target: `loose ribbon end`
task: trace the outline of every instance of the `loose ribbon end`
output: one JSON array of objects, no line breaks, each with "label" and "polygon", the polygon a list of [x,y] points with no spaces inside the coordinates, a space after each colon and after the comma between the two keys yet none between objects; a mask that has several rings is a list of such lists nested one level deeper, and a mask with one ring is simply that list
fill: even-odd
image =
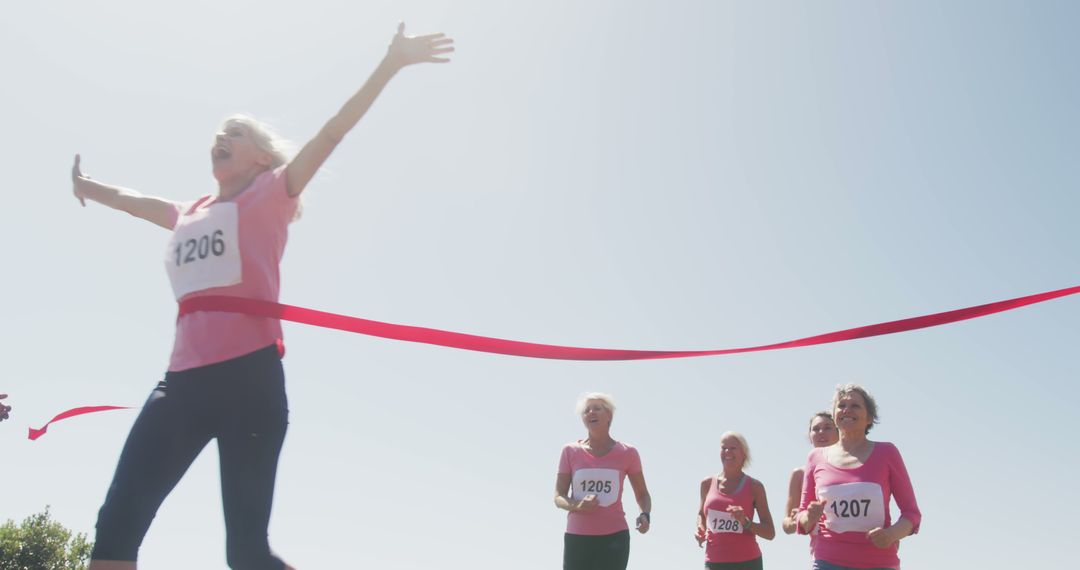
[{"label": "loose ribbon end", "polygon": [[45,434],[49,425],[68,418],[85,414],[106,411],[124,409],[129,409],[128,407],[120,406],[87,406],[68,410],[59,414],[39,429],[29,428],[28,437],[31,440],[35,440]]}]

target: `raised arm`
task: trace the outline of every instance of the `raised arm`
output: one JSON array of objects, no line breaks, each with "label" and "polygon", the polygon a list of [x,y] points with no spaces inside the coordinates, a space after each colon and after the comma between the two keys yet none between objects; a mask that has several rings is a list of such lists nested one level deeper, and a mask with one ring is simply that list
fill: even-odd
[{"label": "raised arm", "polygon": [[695,534],[695,538],[700,549],[707,540],[707,520],[705,510],[705,504],[709,489],[712,482],[712,476],[704,478],[700,485],[700,499]]},{"label": "raised arm", "polygon": [[389,47],[386,55],[365,83],[300,151],[288,166],[286,172],[288,194],[293,197],[300,195],[317,171],[345,136],[361,119],[394,75],[405,66],[424,62],[445,63],[450,60],[439,56],[453,51],[452,40],[441,33],[412,37],[404,35],[405,24],[401,23]]},{"label": "raised arm", "polygon": [[101,183],[82,173],[80,166],[81,157],[76,153],[72,170],[73,194],[85,208],[86,198],[114,209],[123,211],[169,230],[173,229],[178,213],[179,204],[165,199],[143,195],[133,190]]},{"label": "raised arm", "polygon": [[557,475],[554,501],[556,506],[561,509],[571,512],[575,512],[597,508],[598,504],[598,500],[596,495],[588,495],[579,501],[575,501],[571,498],[570,489],[572,481],[572,475],[568,473],[561,473]]},{"label": "raised arm", "polygon": [[917,504],[911,481],[900,453],[892,446],[889,462],[889,483],[893,496],[900,510],[900,517],[887,528],[875,528],[867,533],[868,537],[878,548],[885,548],[905,537],[917,533],[921,520],[921,512]]},{"label": "raised arm", "polygon": [[749,531],[766,540],[772,540],[775,536],[775,527],[768,504],[766,492],[764,486],[759,480],[752,479],[752,488],[754,499],[754,507],[758,516],[758,522],[756,525],[752,523],[752,519],[747,519],[748,524],[746,526]]},{"label": "raised arm", "polygon": [[651,512],[652,508],[651,495],[648,490],[642,471],[635,473],[631,473],[627,475],[632,488],[634,492],[636,501],[640,509],[641,514],[636,518],[636,527],[639,533],[646,533],[649,529],[651,525]]},{"label": "raised arm", "polygon": [[789,483],[789,488],[788,499],[785,508],[785,516],[782,522],[782,529],[787,534],[794,534],[797,529],[797,516],[801,499],[803,478],[804,473],[802,468],[797,468],[792,471]]},{"label": "raised arm", "polygon": [[[825,508],[826,500],[818,499],[816,493],[816,481],[813,476],[814,470],[813,455],[810,456],[806,466],[803,471],[802,495],[798,512],[796,518],[796,529],[799,534],[810,534],[820,522]],[[811,454],[816,453],[812,450]]]}]

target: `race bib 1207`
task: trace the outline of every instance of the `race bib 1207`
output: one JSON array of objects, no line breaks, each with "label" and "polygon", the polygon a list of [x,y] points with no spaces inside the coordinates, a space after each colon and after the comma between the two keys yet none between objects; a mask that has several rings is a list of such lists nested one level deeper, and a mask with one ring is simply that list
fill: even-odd
[{"label": "race bib 1207", "polygon": [[826,520],[825,525],[831,532],[868,531],[885,525],[885,507],[882,488],[879,484],[870,482],[855,482],[821,487],[817,489],[818,498],[827,500],[824,511]]},{"label": "race bib 1207", "polygon": [[242,281],[242,270],[238,236],[238,209],[234,202],[215,203],[210,207],[198,210],[179,219],[168,246],[165,257],[165,263],[172,287],[177,301],[189,293],[210,288],[234,285]]}]

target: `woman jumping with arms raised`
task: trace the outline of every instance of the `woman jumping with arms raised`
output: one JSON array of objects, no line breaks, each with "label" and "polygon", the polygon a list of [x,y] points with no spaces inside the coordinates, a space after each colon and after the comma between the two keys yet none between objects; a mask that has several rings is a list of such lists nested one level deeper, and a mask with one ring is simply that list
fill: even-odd
[{"label": "woman jumping with arms raised", "polygon": [[[279,320],[205,310],[180,316],[168,370],[149,397],[130,432],[98,520],[90,570],[134,570],[139,547],[160,505],[210,439],[218,441],[228,563],[232,569],[263,570],[291,568],[271,552],[267,536],[278,459],[287,426],[287,406],[281,362],[282,330]],[[279,289],[279,264],[286,243],[288,225],[296,216],[302,191],[343,138],[360,120],[393,76],[405,66],[426,62],[444,63],[453,43],[442,34],[408,37],[401,23],[382,61],[366,82],[290,161],[279,141],[261,122],[239,115],[225,121],[211,149],[212,170],[219,191],[190,202],[176,202],[97,182],[81,172],[78,154],[72,172],[75,197],[84,205],[87,199],[139,217],[173,232],[164,260],[177,301],[208,295],[227,295],[277,302]]]}]

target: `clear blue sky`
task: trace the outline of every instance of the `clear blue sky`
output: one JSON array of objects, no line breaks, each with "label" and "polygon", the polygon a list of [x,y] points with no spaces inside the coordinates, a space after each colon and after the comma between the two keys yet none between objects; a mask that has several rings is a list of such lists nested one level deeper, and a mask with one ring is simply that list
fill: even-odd
[{"label": "clear blue sky", "polygon": [[[1077,285],[1078,188],[1080,8],[1073,2],[925,1],[741,2],[670,0],[663,2],[194,1],[166,6],[132,0],[13,4],[0,20],[2,151],[6,188],[0,342],[13,418],[0,426],[0,519],[20,519],[49,505],[60,522],[89,534],[135,412],[111,412],[58,424],[32,444],[24,431],[75,405],[140,405],[162,374],[170,348],[175,308],[161,263],[168,234],[150,224],[72,199],[68,174],[75,151],[93,177],[178,200],[214,191],[207,151],[219,120],[237,111],[260,116],[301,144],[358,88],[382,54],[399,19],[413,32],[445,31],[458,41],[453,64],[406,69],[315,179],[284,259],[282,301],[377,319],[539,342],[625,348],[703,349],[764,343]],[[470,353],[286,325],[291,423],[281,463],[270,541],[299,568],[558,568],[565,517],[551,502],[559,448],[585,432],[572,410],[578,393],[611,391],[619,404],[612,435],[638,446],[654,501],[653,531],[633,538],[630,568],[699,568],[703,557],[692,538],[699,479],[719,469],[718,434],[733,428],[747,435],[776,517],[780,517],[789,471],[805,459],[807,417],[826,405],[837,382],[862,382],[878,397],[883,419],[872,437],[897,443],[908,465],[924,515],[923,531],[900,548],[904,567],[1065,567],[1080,500],[1074,478],[1080,299],[1071,298],[951,326],[809,349],[716,358],[636,363],[553,362]],[[142,548],[145,569],[225,568],[216,451],[211,444],[164,505]],[[807,540],[783,535],[763,545],[766,568],[805,568]]]}]

